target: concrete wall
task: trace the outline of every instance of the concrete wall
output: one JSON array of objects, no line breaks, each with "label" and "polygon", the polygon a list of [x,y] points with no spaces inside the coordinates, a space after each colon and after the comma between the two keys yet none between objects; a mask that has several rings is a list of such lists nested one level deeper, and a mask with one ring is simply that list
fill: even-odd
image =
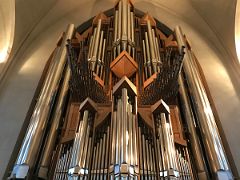
[{"label": "concrete wall", "polygon": [[[10,66],[0,90],[0,143],[0,176],[2,178],[10,158],[30,104],[45,64],[56,44],[58,38],[64,30],[69,22],[78,25],[84,22],[101,11],[104,11],[113,7],[115,1],[111,0],[83,0],[79,1],[71,0],[68,1],[62,0],[60,1],[51,1],[47,10],[43,7],[44,13],[40,11],[35,15],[38,22],[28,30],[23,30],[22,33],[27,31],[28,35],[22,43],[16,44],[15,54],[12,59],[14,63]],[[169,1],[160,1],[155,0],[149,1],[145,0],[135,0],[135,7],[143,11],[147,11],[160,21],[164,23],[171,28],[180,25],[190,41],[194,51],[203,69],[220,118],[221,123],[237,167],[240,173],[240,158],[239,153],[240,141],[237,139],[240,138],[238,127],[240,127],[240,111],[237,109],[240,107],[239,92],[240,86],[235,71],[229,63],[229,55],[216,34],[190,3],[186,0],[180,2],[179,0]],[[30,17],[34,10],[27,10],[29,4],[25,7],[21,5],[22,20],[24,23],[24,17]],[[31,23],[34,19],[25,19]],[[18,24],[18,28],[21,28],[21,24]],[[19,0],[18,2],[23,2],[23,0]]]}]

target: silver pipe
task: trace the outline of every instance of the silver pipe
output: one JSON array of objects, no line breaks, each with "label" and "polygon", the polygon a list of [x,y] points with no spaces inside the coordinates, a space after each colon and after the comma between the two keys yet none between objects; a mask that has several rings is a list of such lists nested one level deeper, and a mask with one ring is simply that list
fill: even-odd
[{"label": "silver pipe", "polygon": [[[39,100],[36,104],[33,115],[30,120],[30,125],[33,121],[35,126],[26,132],[26,138],[30,131],[31,136],[27,138],[29,139],[24,138],[23,145],[21,148],[19,153],[19,157],[17,158],[16,162],[21,162],[21,164],[27,164],[31,169],[36,159],[36,158],[45,128],[49,115],[51,107],[51,100],[54,95],[59,84],[60,79],[66,62],[66,47],[67,39],[71,39],[74,29],[74,25],[69,25],[63,38],[61,46],[57,54],[53,60],[56,64],[52,70],[53,74],[49,73],[48,74],[52,78],[47,78],[44,82],[42,90],[39,96]],[[17,171],[13,171],[12,174],[18,178],[18,176],[26,176],[27,170],[26,173],[22,174],[18,172],[19,168],[13,168]],[[26,140],[29,143],[25,143]],[[16,164],[17,167],[20,164]],[[23,166],[26,167],[26,165]]]},{"label": "silver pipe", "polygon": [[94,180],[95,176],[96,166],[95,168],[96,164],[97,150],[97,144],[95,147],[94,145],[93,158],[91,172],[91,180]]},{"label": "silver pipe", "polygon": [[165,146],[164,142],[164,138],[161,124],[159,124],[159,129],[158,127],[159,135],[160,144],[161,152],[162,162],[163,166],[163,170],[167,170],[168,165],[167,165],[166,161],[167,162],[166,158],[167,158],[165,155],[164,146]]},{"label": "silver pipe", "polygon": [[68,90],[68,85],[70,77],[70,70],[68,66],[66,72],[64,79],[60,93],[58,99],[57,106],[53,114],[52,124],[49,132],[50,132],[47,139],[47,143],[44,149],[44,153],[40,163],[39,175],[43,177],[41,178],[46,178],[47,176],[46,172],[48,171],[48,167],[51,160],[52,154],[57,136],[57,131],[61,117],[64,103],[64,97],[66,97]]},{"label": "silver pipe", "polygon": [[149,78],[152,74],[151,63],[150,48],[148,40],[148,35],[146,31],[145,34],[145,39],[146,43],[147,57],[147,63],[149,75]]},{"label": "silver pipe", "polygon": [[174,140],[174,136],[172,128],[171,119],[170,114],[168,114],[169,123],[169,127],[170,141],[171,152],[173,161],[174,169],[177,170],[176,158],[175,145]]},{"label": "silver pipe", "polygon": [[128,115],[128,128],[129,126],[128,131],[128,163],[131,165],[133,165],[134,161],[133,153],[134,149],[132,148],[134,148],[133,145],[134,147],[133,142],[134,144],[133,139],[133,120],[132,115],[133,117],[131,110],[132,107],[131,106],[133,105],[129,104]]},{"label": "silver pipe", "polygon": [[88,145],[87,155],[86,162],[84,166],[85,166],[88,172],[89,172],[90,157],[92,148],[93,141],[92,143],[92,139],[90,136],[89,140]]},{"label": "silver pipe", "polygon": [[137,162],[138,156],[138,152],[137,143],[137,139],[136,128],[137,130],[136,123],[136,116],[134,113],[132,117],[133,121],[132,119],[133,123],[133,128],[132,132],[133,136],[132,134],[133,140],[133,156],[134,160],[133,162],[136,167],[138,164],[138,160]]},{"label": "silver pipe", "polygon": [[93,42],[93,35],[92,37],[91,35],[90,40],[88,51],[88,62],[91,58],[91,53]]},{"label": "silver pipe", "polygon": [[134,37],[134,17],[133,12],[130,12],[130,14],[131,18],[130,16],[131,24],[131,39],[132,37],[131,41],[134,42],[135,42]]},{"label": "silver pipe", "polygon": [[159,169],[159,175],[162,176],[163,169],[162,162],[161,151],[159,139],[157,139],[156,142],[157,154],[156,154],[158,158],[157,157]]},{"label": "silver pipe", "polygon": [[142,151],[143,147],[142,149],[142,140],[141,129],[142,128],[138,127],[138,133],[139,147],[139,161],[140,173],[140,175],[142,170],[143,172],[143,164]]},{"label": "silver pipe", "polygon": [[188,129],[191,135],[190,136],[191,146],[193,154],[193,155],[195,159],[196,168],[198,173],[198,177],[201,179],[207,179],[207,173],[206,175],[207,170],[205,169],[204,162],[204,158],[201,149],[200,144],[196,131],[195,124],[194,126],[195,119],[192,111],[190,108],[190,101],[187,95],[186,89],[183,79],[182,74],[180,74],[179,79],[179,83],[180,87],[179,88],[181,103],[183,107],[183,114],[187,123]]},{"label": "silver pipe", "polygon": [[[212,110],[205,90],[196,66],[193,64],[194,60],[192,54],[190,50],[186,49],[185,58],[183,65],[184,71],[186,75],[189,87],[192,89],[192,96],[195,102],[194,107],[196,111],[199,121],[201,130],[204,134],[204,144],[205,144],[211,168],[218,176],[220,170],[224,173],[230,177],[232,177],[227,160],[227,157],[224,150],[218,130]],[[183,46],[187,47],[184,37],[179,26],[175,30],[177,40],[179,45],[179,50]]]},{"label": "silver pipe", "polygon": [[153,166],[152,153],[152,146],[150,140],[148,144],[149,158],[149,164],[151,176],[153,176],[153,173],[152,175],[153,171]]},{"label": "silver pipe", "polygon": [[155,39],[157,51],[158,62],[161,63],[162,63],[160,53],[160,51],[158,39],[156,36]]},{"label": "silver pipe", "polygon": [[89,116],[89,111],[87,110],[84,111],[83,120],[82,131],[80,132],[79,143],[80,141],[79,146],[80,148],[78,152],[77,150],[77,156],[76,161],[79,166],[81,164],[79,164],[80,162],[82,157],[83,149],[83,148],[85,144],[85,140],[87,129],[88,120]]},{"label": "silver pipe", "polygon": [[[114,43],[116,43],[118,36],[118,18],[119,20],[118,16],[119,12],[118,14],[118,10],[116,10],[115,13],[114,29]],[[114,46],[113,53],[114,54],[114,58],[113,59],[117,58],[116,57],[116,52],[117,54],[116,49],[117,51],[116,46]]]},{"label": "silver pipe", "polygon": [[153,175],[154,179],[157,179],[156,172],[156,165],[155,161],[156,157],[154,152],[154,148],[152,146],[152,156],[153,170]]},{"label": "silver pipe", "polygon": [[166,170],[170,169],[171,168],[172,168],[171,158],[169,156],[169,147],[168,134],[166,128],[166,121],[165,117],[164,119],[165,115],[164,113],[161,113],[161,118],[162,130],[164,141],[165,153],[167,168]]},{"label": "silver pipe", "polygon": [[101,56],[103,49],[103,33],[105,32],[101,31],[100,40],[100,42],[98,51],[97,66],[96,73],[100,78],[99,69],[101,66],[101,57],[103,56]]},{"label": "silver pipe", "polygon": [[80,168],[85,168],[86,161],[88,148],[88,144],[90,131],[90,127],[88,124],[87,131],[85,138],[84,144],[82,144],[83,146],[83,150],[79,164]]},{"label": "silver pipe", "polygon": [[121,163],[126,163],[127,161],[127,144],[126,140],[127,126],[127,109],[128,101],[127,90],[128,89],[124,88],[122,90],[122,127],[123,125],[122,134],[122,139],[123,137],[122,146],[123,157]]},{"label": "silver pipe", "polygon": [[92,41],[92,45],[90,46],[91,48],[89,54],[89,60],[91,60],[93,55],[93,51],[96,39],[97,28],[94,28],[93,32]]},{"label": "silver pipe", "polygon": [[131,22],[130,7],[130,3],[127,3],[127,36],[128,40],[132,41],[130,40],[132,39],[131,36]]},{"label": "silver pipe", "polygon": [[156,72],[156,58],[154,50],[154,47],[152,33],[151,29],[152,29],[151,27],[150,20],[147,20],[148,35],[149,42],[150,46],[151,59],[153,66],[153,70],[155,74]]},{"label": "silver pipe", "polygon": [[117,137],[116,137],[118,140],[118,144],[116,154],[116,162],[114,163],[119,164],[122,162],[122,156],[123,158],[122,152],[123,154],[122,146],[123,148],[122,143],[122,136],[121,138],[123,126],[122,119],[122,99],[118,99],[117,110]]},{"label": "silver pipe", "polygon": [[145,175],[148,168],[147,167],[148,162],[147,164],[146,153],[146,148],[145,137],[143,133],[142,135],[142,141],[143,155],[143,160],[144,170],[143,168],[144,172],[144,176]]},{"label": "silver pipe", "polygon": [[92,71],[96,70],[95,69],[95,67],[97,59],[97,54],[99,43],[100,34],[101,28],[101,22],[102,22],[100,18],[98,21],[98,23],[96,33],[96,38],[94,44],[93,55],[91,60],[92,62]]},{"label": "silver pipe", "polygon": [[[111,165],[114,165],[115,163],[116,160],[117,162],[116,151],[116,145],[118,146],[118,140],[117,135],[116,135],[118,130],[116,122],[117,123],[116,119],[117,117],[117,116],[116,112],[113,112],[112,119],[112,125],[113,123],[112,128],[113,126],[112,131],[112,149],[111,156],[112,154],[111,161]],[[115,142],[116,140],[117,142]]]},{"label": "silver pipe", "polygon": [[[101,165],[101,169],[104,169],[105,158],[105,154],[106,142],[106,134],[104,133],[103,137],[103,141],[102,152],[102,156]],[[107,153],[106,156],[108,155]]]},{"label": "silver pipe", "polygon": [[151,33],[153,44],[154,50],[153,48],[156,60],[156,64],[158,61],[157,48],[155,37],[155,33],[154,29],[151,29]]},{"label": "silver pipe", "polygon": [[146,53],[145,40],[143,40],[143,41],[143,51],[144,63],[144,67],[145,77],[144,75],[145,79],[146,81],[148,77],[147,61]]},{"label": "silver pipe", "polygon": [[97,163],[98,161],[97,168],[97,177],[100,177],[96,179],[100,179],[101,173],[101,165],[102,151],[103,141],[101,137],[99,144],[99,149],[98,158]]},{"label": "silver pipe", "polygon": [[149,145],[148,139],[145,140],[146,154],[146,159],[147,167],[147,171],[149,174],[151,169],[150,166],[151,166],[150,161],[149,153],[149,149],[148,145]]},{"label": "silver pipe", "polygon": [[110,139],[110,134],[109,136],[110,129],[108,125],[107,130],[107,141],[106,150],[105,163],[104,168],[107,169],[108,167],[108,163],[109,149],[109,145],[110,141],[109,143]]},{"label": "silver pipe", "polygon": [[102,62],[100,75],[100,78],[104,79],[103,78],[104,73],[103,75],[104,69],[104,61],[105,53],[106,39],[104,39],[103,44],[103,45],[102,60],[101,58]]},{"label": "silver pipe", "polygon": [[123,50],[126,50],[127,40],[127,0],[122,0],[122,36],[123,46]]},{"label": "silver pipe", "polygon": [[118,39],[121,39],[121,35],[122,23],[122,1],[119,1],[119,6],[118,4],[119,9],[118,20]]},{"label": "silver pipe", "polygon": [[[118,34],[118,27],[117,29],[118,23],[118,10],[115,11],[115,15],[114,28],[114,42],[118,41],[117,40]],[[115,59],[115,58],[114,57],[114,59]]]},{"label": "silver pipe", "polygon": [[[27,156],[27,151],[31,142],[32,141],[30,141],[34,133],[34,131],[36,128],[36,123],[37,119],[32,119],[30,122],[29,126],[27,131],[23,142],[21,152],[20,150],[19,155],[16,164],[22,164],[22,159],[25,159],[26,154]],[[58,60],[57,58],[61,47],[57,47],[54,51],[53,56],[50,63],[49,68],[46,75],[46,79],[43,81],[45,82],[41,92],[47,92],[50,87],[48,83],[49,82],[53,79],[55,69],[57,68]],[[38,103],[36,104],[35,109],[32,116],[36,116],[38,112],[39,108],[41,108],[42,103],[46,97],[45,93],[44,95],[39,97]]]}]

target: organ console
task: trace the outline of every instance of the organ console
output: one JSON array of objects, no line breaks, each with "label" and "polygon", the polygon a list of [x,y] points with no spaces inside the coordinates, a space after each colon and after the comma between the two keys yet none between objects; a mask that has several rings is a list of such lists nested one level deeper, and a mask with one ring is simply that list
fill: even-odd
[{"label": "organ console", "polygon": [[149,15],[136,10],[130,0],[120,0],[111,11],[105,14],[101,13],[83,28],[75,28],[72,24],[68,26],[57,47],[52,58],[41,89],[38,100],[33,109],[32,115],[14,167],[9,179],[28,179],[85,180],[130,179],[171,180],[178,179],[182,180],[233,179],[230,167],[221,140],[206,90],[206,85],[202,82],[200,73],[190,47],[180,27],[172,31]]}]

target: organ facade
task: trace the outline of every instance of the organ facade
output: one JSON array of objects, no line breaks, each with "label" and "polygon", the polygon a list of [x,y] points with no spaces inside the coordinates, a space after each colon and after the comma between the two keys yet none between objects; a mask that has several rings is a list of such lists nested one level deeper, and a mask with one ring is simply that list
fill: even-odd
[{"label": "organ facade", "polygon": [[87,23],[76,28],[72,24],[68,26],[59,41],[47,65],[38,99],[32,111],[30,122],[16,160],[10,179],[115,179],[207,179],[233,179],[228,161],[215,120],[215,115],[212,109],[207,90],[200,67],[188,42],[180,27],[175,27],[174,32],[148,14],[144,14],[137,10],[129,0],[120,0],[113,9],[97,15]]}]

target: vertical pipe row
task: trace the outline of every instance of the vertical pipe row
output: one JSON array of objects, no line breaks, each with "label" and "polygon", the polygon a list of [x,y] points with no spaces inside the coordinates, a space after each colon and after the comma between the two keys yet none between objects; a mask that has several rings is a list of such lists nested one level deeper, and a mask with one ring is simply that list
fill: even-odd
[{"label": "vertical pipe row", "polygon": [[[185,59],[183,63],[183,67],[187,80],[188,85],[191,90],[192,96],[194,103],[193,108],[198,116],[200,128],[202,133],[204,134],[203,139],[205,147],[207,151],[209,162],[212,170],[217,178],[219,178],[223,175],[228,176],[229,180],[233,178],[224,149],[218,130],[208,97],[199,73],[194,60],[191,50],[186,48]],[[179,50],[181,50],[182,46],[187,47],[183,34],[179,26],[175,30],[176,38],[179,45]]]},{"label": "vertical pipe row", "polygon": [[34,165],[43,136],[46,126],[52,107],[53,102],[55,99],[55,95],[57,92],[60,80],[66,61],[66,56],[67,52],[66,48],[67,40],[72,38],[73,33],[74,29],[74,25],[69,25],[63,38],[62,43],[50,65],[49,71],[47,72],[47,76],[43,84],[43,87],[41,91],[37,102],[30,120],[30,123],[24,139],[14,168],[11,176],[14,176],[18,178],[24,178],[27,176],[28,172]]},{"label": "vertical pipe row", "polygon": [[54,148],[55,143],[57,136],[57,132],[60,121],[62,117],[62,112],[63,112],[67,93],[68,91],[68,85],[70,77],[70,70],[68,66],[67,67],[67,68],[63,83],[62,84],[61,90],[58,98],[57,105],[56,109],[54,110],[53,115],[51,127],[47,138],[46,143],[44,150],[44,152],[40,161],[40,167],[39,171],[38,176],[45,179],[47,178],[47,174],[49,166]]}]

